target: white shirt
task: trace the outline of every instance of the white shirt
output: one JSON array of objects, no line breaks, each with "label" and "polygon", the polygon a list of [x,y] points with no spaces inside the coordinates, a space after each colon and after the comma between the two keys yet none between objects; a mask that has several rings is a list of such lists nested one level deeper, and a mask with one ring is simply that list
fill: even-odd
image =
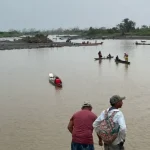
[{"label": "white shirt", "polygon": [[[108,112],[108,116],[109,116],[111,115],[113,111],[117,111],[117,112],[113,118],[113,120],[114,122],[119,124],[120,128],[118,135],[118,136],[112,144],[112,145],[116,145],[123,141],[124,139],[125,141],[126,133],[126,129],[127,131],[126,126],[124,116],[122,112],[118,109],[113,109]],[[105,114],[105,110],[103,111],[102,112],[98,118],[94,121],[93,126],[96,132],[96,128],[99,126],[100,122],[100,121],[104,120]],[[109,109],[108,107],[107,112]]]}]

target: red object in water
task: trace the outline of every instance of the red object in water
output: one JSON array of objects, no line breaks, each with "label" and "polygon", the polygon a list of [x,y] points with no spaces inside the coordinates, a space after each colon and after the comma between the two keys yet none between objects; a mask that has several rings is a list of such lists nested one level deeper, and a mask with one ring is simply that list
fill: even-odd
[{"label": "red object in water", "polygon": [[61,80],[60,79],[56,79],[55,82],[57,84],[61,84]]}]

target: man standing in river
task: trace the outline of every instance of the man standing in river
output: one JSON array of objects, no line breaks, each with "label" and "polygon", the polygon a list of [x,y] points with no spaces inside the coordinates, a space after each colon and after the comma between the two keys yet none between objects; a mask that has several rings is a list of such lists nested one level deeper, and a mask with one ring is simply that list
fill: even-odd
[{"label": "man standing in river", "polygon": [[110,98],[110,103],[111,107],[103,111],[102,112],[98,118],[94,121],[93,126],[94,127],[96,132],[99,136],[99,140],[101,137],[101,141],[99,143],[100,146],[103,146],[103,141],[104,143],[104,150],[124,150],[124,145],[126,134],[126,125],[123,113],[118,109],[121,108],[123,104],[123,99],[124,101],[125,97],[120,97],[119,95],[115,95]]},{"label": "man standing in river", "polygon": [[72,135],[72,137],[71,150],[94,150],[93,139],[93,127],[92,125],[95,120],[97,117],[92,111],[92,105],[88,103],[84,103],[81,108],[81,110],[75,113],[71,118],[68,125],[68,129]]}]

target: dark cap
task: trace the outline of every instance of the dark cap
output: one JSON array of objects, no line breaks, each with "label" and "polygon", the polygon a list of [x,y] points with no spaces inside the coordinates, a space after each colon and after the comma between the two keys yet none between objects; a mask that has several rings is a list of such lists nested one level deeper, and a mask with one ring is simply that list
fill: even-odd
[{"label": "dark cap", "polygon": [[120,101],[125,99],[125,97],[120,97],[119,95],[115,95],[110,98],[110,103],[113,104],[114,104]]}]

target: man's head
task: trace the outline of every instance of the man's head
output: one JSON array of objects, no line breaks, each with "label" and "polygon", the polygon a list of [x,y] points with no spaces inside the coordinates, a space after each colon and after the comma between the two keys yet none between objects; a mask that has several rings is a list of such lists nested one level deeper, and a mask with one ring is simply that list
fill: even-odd
[{"label": "man's head", "polygon": [[85,101],[81,108],[83,111],[83,109],[87,109],[91,111],[92,109],[92,105],[90,103],[86,102]]},{"label": "man's head", "polygon": [[115,95],[110,98],[110,102],[111,106],[112,106],[118,109],[119,108],[121,108],[123,104],[122,100],[126,99],[124,98],[126,97],[120,97],[119,95]]}]

